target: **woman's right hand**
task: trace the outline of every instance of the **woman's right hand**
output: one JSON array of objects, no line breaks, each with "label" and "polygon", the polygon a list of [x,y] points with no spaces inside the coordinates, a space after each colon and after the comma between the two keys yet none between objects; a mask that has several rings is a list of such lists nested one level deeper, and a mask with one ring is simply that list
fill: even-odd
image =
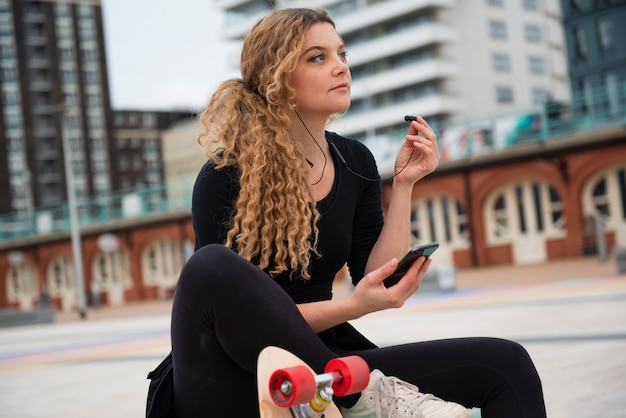
[{"label": "woman's right hand", "polygon": [[398,264],[398,260],[394,258],[381,267],[369,273],[361,279],[350,296],[350,301],[353,305],[358,317],[374,312],[390,308],[398,308],[404,305],[405,301],[414,293],[419,289],[424,275],[431,263],[431,259],[424,257],[419,257],[412,265],[403,278],[395,285],[388,288],[383,283],[384,279],[393,273]]}]

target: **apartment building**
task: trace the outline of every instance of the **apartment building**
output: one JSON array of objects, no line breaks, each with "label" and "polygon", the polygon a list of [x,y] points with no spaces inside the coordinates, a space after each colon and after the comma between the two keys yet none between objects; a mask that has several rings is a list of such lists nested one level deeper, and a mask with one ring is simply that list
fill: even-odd
[{"label": "apartment building", "polygon": [[65,160],[71,168],[71,181],[75,196],[79,199],[140,187],[161,186],[163,179],[161,135],[173,122],[192,117],[192,110],[150,111],[135,109],[111,110],[101,0],[0,0],[0,90],[2,94],[0,121],[0,214],[26,215],[28,220],[36,209],[67,202],[68,173]]},{"label": "apartment building", "polygon": [[377,149],[385,150],[404,136],[406,129],[404,114],[420,114],[436,125],[456,119],[516,111],[543,103],[548,98],[569,99],[569,87],[559,0],[321,0],[311,1],[215,0],[227,17],[223,35],[230,40],[241,40],[253,23],[273,8],[309,6],[326,8],[333,17],[347,47],[353,79],[351,108],[342,119],[333,123],[333,128],[345,135],[368,141],[375,154]]},{"label": "apartment building", "polygon": [[204,149],[197,141],[199,135],[203,129],[200,122],[196,117],[173,124],[162,136],[163,169],[167,195],[167,199],[190,206],[193,188],[196,178],[202,167],[208,160]]},{"label": "apartment building", "polygon": [[99,0],[32,1],[22,0],[0,0],[0,63],[2,100],[0,118],[1,143],[0,164],[0,187],[2,194],[0,201],[0,213],[29,211],[34,208],[64,202],[67,198],[62,131],[66,136],[68,147],[65,151],[72,167],[74,189],[78,197],[104,193],[111,190],[110,161],[109,149],[111,126],[110,102],[103,33],[102,14]]},{"label": "apartment building", "polygon": [[114,180],[115,190],[126,190],[141,187],[157,187],[162,185],[164,181],[164,170],[163,161],[165,157],[162,143],[164,135],[172,125],[180,121],[194,120],[192,110],[185,111],[115,110],[113,112],[113,122],[114,126],[112,152],[112,172],[116,173]]},{"label": "apartment building", "polygon": [[572,91],[580,92],[579,100],[584,100],[596,112],[606,112],[617,113],[624,104],[620,99],[626,93],[626,45],[623,41],[626,37],[626,0],[616,0],[595,1],[589,0],[561,0],[562,4],[564,28],[568,49],[569,71]]}]

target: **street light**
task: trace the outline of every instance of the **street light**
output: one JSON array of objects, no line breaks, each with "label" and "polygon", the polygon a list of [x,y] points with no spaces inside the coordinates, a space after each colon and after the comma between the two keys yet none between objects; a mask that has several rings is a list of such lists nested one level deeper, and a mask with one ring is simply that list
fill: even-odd
[{"label": "street light", "polygon": [[69,139],[67,133],[67,124],[65,110],[65,106],[60,106],[60,110],[62,146],[62,150],[64,165],[66,176],[66,188],[68,200],[68,204],[74,267],[76,278],[78,311],[81,319],[86,319],[86,303],[82,256],[82,248],[79,225],[74,184],[73,171],[69,154],[70,148]]}]

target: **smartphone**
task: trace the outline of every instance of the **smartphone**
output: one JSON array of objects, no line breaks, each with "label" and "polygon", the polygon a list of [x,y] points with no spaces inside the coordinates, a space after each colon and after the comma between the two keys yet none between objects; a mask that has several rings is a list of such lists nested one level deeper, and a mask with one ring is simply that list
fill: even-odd
[{"label": "smartphone", "polygon": [[416,259],[421,256],[430,257],[439,246],[439,244],[435,242],[414,247],[408,251],[408,252],[400,261],[395,271],[383,281],[386,287],[390,287],[396,284],[406,273]]}]

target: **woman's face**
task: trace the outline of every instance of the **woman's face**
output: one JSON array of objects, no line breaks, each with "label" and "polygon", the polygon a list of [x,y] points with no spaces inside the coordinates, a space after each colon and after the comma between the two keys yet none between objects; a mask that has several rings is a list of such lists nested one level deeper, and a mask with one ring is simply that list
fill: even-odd
[{"label": "woman's face", "polygon": [[346,58],[345,48],[341,39],[332,25],[328,23],[316,23],[311,26],[305,39],[298,65],[292,74],[291,83],[296,92],[296,101],[298,112],[302,114],[316,114],[326,118],[332,114],[347,110],[350,104],[350,95],[351,77]]}]

